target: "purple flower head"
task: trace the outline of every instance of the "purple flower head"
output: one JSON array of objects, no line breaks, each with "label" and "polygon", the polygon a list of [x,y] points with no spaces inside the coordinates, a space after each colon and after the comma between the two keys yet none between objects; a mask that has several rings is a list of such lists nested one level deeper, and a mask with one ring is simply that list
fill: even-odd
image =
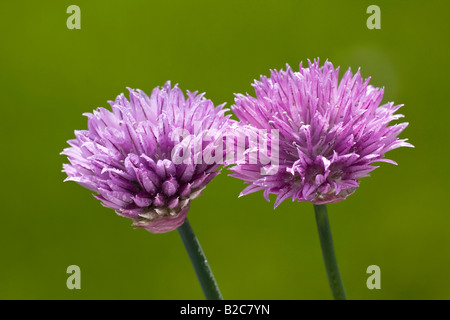
[{"label": "purple flower head", "polygon": [[[176,84],[172,89],[169,81],[161,88],[155,88],[149,98],[143,91],[130,89],[130,101],[122,94],[117,97],[115,101],[109,101],[112,108],[112,112],[104,108],[99,108],[91,113],[84,114],[88,117],[88,130],[75,131],[76,139],[68,141],[71,146],[61,153],[67,155],[70,163],[62,165],[67,176],[66,181],[74,181],[98,194],[94,196],[101,201],[104,206],[114,209],[119,215],[133,219],[133,224],[139,228],[144,228],[153,233],[160,233],[174,230],[184,222],[192,199],[198,197],[206,186],[219,172],[220,163],[199,161],[202,157],[210,154],[232,121],[225,113],[222,105],[215,107],[212,102],[196,92],[187,92],[187,99]],[[206,132],[210,138],[205,139]]]},{"label": "purple flower head", "polygon": [[357,189],[360,179],[376,168],[373,163],[382,161],[397,164],[391,160],[383,158],[387,151],[404,146],[413,147],[406,140],[396,138],[406,128],[407,122],[389,126],[390,121],[402,118],[401,114],[394,114],[401,106],[390,102],[380,106],[385,90],[369,85],[369,79],[362,79],[359,69],[354,76],[350,69],[338,80],[339,68],[335,69],[328,60],[321,68],[316,60],[304,69],[300,63],[299,72],[295,72],[287,65],[286,71],[271,71],[271,78],[263,76],[253,84],[257,98],[247,95],[237,94],[232,109],[243,124],[259,129],[277,131],[279,135],[278,170],[272,175],[261,174],[262,164],[239,163],[231,169],[234,177],[241,179],[250,185],[242,191],[241,196],[264,189],[264,196],[269,201],[269,193],[276,194],[275,207],[288,198],[300,201],[309,201],[315,204],[323,204],[337,202],[345,199]]}]

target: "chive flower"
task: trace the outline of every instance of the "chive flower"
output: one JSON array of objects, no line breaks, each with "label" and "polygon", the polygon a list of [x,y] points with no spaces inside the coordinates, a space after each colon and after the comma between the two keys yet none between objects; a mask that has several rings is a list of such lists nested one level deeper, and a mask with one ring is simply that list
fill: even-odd
[{"label": "chive flower", "polygon": [[275,207],[288,198],[300,201],[309,201],[317,205],[337,202],[345,199],[357,189],[360,179],[369,175],[371,171],[377,168],[373,163],[380,162],[397,163],[384,157],[386,152],[399,147],[413,147],[403,139],[399,139],[398,135],[407,127],[408,123],[400,123],[389,125],[391,121],[399,119],[402,115],[394,113],[402,106],[389,102],[381,105],[385,88],[376,88],[369,84],[370,78],[362,79],[359,69],[353,76],[350,68],[339,81],[339,67],[335,68],[327,60],[321,68],[317,59],[312,62],[308,60],[308,67],[304,68],[300,65],[299,72],[294,72],[288,64],[285,71],[272,70],[269,78],[262,75],[259,81],[255,80],[253,85],[256,96],[237,94],[232,109],[243,124],[260,130],[277,131],[279,136],[278,155],[278,169],[272,174],[265,174],[262,169],[266,164],[239,162],[231,168],[232,176],[243,180],[250,185],[242,191],[241,196],[264,189],[264,196],[269,202],[269,194],[276,194]]},{"label": "chive flower", "polygon": [[105,206],[115,210],[117,214],[132,219],[136,228],[144,228],[153,233],[169,232],[179,227],[184,223],[192,200],[198,197],[206,186],[219,172],[220,162],[209,161],[217,148],[219,141],[232,122],[222,105],[216,106],[202,94],[187,91],[187,99],[177,85],[172,88],[169,81],[162,88],[156,87],[149,96],[140,90],[129,89],[129,100],[122,93],[113,101],[109,101],[112,111],[104,108],[99,108],[90,113],[83,114],[88,117],[88,130],[75,131],[75,139],[68,141],[70,147],[61,152],[68,157],[70,164],[63,164],[63,170],[67,175],[66,181],[73,181],[95,192],[95,196]]}]

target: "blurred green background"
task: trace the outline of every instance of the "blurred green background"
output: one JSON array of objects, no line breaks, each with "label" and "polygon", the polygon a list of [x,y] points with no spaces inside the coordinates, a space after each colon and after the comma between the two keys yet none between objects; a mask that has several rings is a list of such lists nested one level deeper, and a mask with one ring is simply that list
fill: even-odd
[{"label": "blurred green background", "polygon": [[[186,90],[203,92],[216,103],[233,104],[234,93],[253,93],[251,83],[262,74],[268,75],[270,69],[284,68],[287,62],[296,70],[300,62],[319,57],[341,67],[341,73],[350,66],[355,72],[359,66],[364,77],[372,76],[372,85],[385,86],[385,100],[405,105],[400,111],[410,125],[401,135],[415,145],[416,149],[400,148],[387,154],[400,165],[381,164],[346,201],[328,206],[337,257],[349,299],[450,299],[450,215],[445,202],[449,193],[448,147],[449,125],[449,6],[442,1],[205,1],[78,1],[3,1],[0,5],[0,86],[2,94],[2,213],[0,217],[0,299],[204,299],[177,231],[157,235],[131,228],[131,221],[102,206],[87,190],[74,183],[63,183],[62,163],[68,161],[60,153],[76,129],[85,129],[88,123],[82,113],[104,106],[129,86],[147,92],[169,80]],[[225,169],[191,205],[189,218],[207,256],[225,299],[331,299],[311,204],[286,201],[274,211],[272,203],[265,202],[261,192],[237,199],[244,183],[228,176]],[[66,8],[73,3],[81,7],[81,30],[68,30]],[[368,30],[366,7],[376,3],[381,9],[381,30]],[[67,267],[74,264],[81,268],[81,291],[66,288]],[[381,290],[368,290],[366,267],[374,264],[381,268]]]}]

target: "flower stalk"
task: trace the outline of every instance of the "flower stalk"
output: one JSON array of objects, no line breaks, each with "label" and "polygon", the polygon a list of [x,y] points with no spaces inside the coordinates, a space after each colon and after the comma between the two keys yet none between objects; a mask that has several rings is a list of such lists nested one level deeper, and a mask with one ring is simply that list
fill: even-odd
[{"label": "flower stalk", "polygon": [[190,259],[198,279],[203,292],[207,300],[223,300],[223,298],[205,255],[196,236],[187,219],[186,219],[183,224],[179,227],[177,229]]},{"label": "flower stalk", "polygon": [[323,205],[314,205],[315,214],[323,257],[328,278],[332,293],[335,300],[346,300],[346,296],[341,277],[339,271],[334,249],[330,227],[328,217],[326,205],[322,204]]}]

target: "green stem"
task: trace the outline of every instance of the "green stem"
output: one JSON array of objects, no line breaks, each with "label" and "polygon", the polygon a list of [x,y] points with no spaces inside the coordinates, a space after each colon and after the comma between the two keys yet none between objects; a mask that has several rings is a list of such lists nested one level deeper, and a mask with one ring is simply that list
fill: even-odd
[{"label": "green stem", "polygon": [[198,240],[195,235],[187,219],[178,229],[180,236],[188,254],[206,299],[209,300],[223,300],[223,299],[207,260]]},{"label": "green stem", "polygon": [[335,300],[346,300],[346,296],[341,278],[339,271],[337,262],[334,250],[331,232],[328,218],[327,209],[325,204],[321,205],[314,205],[314,209],[323,256],[327,273],[328,278],[333,296]]}]

